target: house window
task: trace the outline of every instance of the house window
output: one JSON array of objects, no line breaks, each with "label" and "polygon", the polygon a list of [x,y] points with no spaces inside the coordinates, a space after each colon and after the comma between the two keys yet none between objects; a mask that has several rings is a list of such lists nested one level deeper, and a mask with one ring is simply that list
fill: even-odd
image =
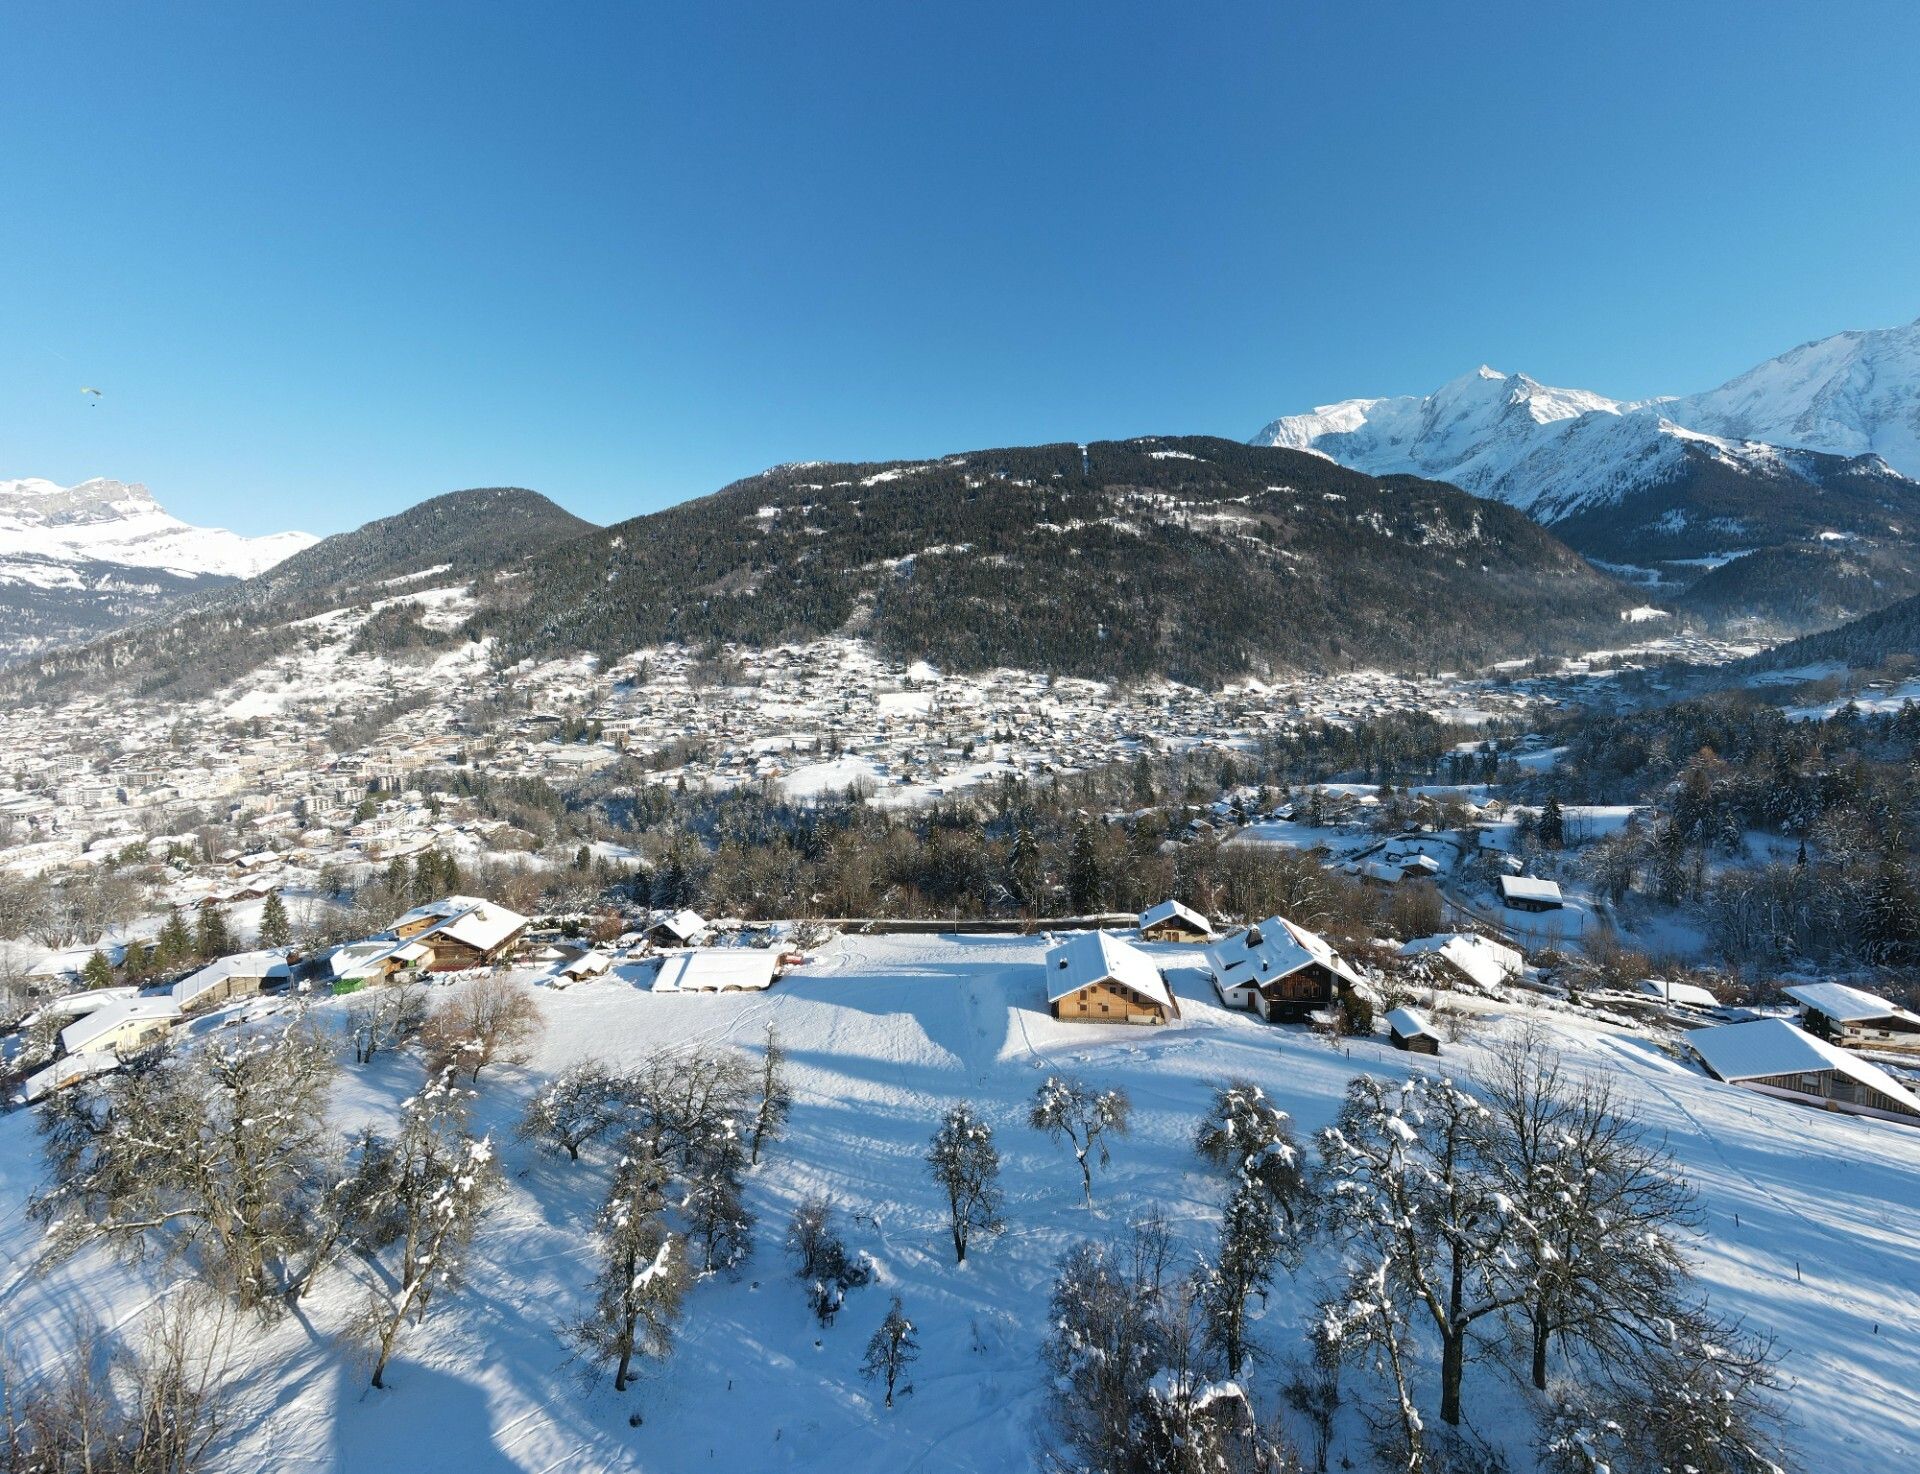
[{"label": "house window", "polygon": [[1106,1014],[1110,1012],[1110,1006],[1104,1002],[1099,1005],[1099,1010],[1102,1014]]}]

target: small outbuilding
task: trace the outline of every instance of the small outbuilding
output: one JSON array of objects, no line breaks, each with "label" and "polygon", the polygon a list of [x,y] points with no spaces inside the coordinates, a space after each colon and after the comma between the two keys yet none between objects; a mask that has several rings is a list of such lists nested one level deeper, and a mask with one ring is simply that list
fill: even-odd
[{"label": "small outbuilding", "polygon": [[1562,909],[1565,900],[1557,882],[1543,878],[1521,875],[1503,875],[1498,878],[1502,902],[1509,909],[1531,912],[1547,912]]},{"label": "small outbuilding", "polygon": [[708,932],[708,922],[697,913],[689,909],[681,909],[652,922],[645,930],[645,938],[656,946],[693,947]]},{"label": "small outbuilding", "polygon": [[1143,941],[1187,943],[1211,941],[1215,934],[1212,924],[1206,917],[1176,900],[1168,899],[1140,913],[1138,930]]},{"label": "small outbuilding", "polygon": [[1049,949],[1046,958],[1047,996],[1050,1013],[1057,1019],[1161,1026],[1179,1013],[1170,988],[1154,961],[1137,947],[1102,931],[1078,932]]},{"label": "small outbuilding", "polygon": [[1401,1007],[1391,1010],[1386,1017],[1393,1048],[1415,1053],[1438,1056],[1440,1049],[1440,1037],[1422,1013],[1410,1007]]},{"label": "small outbuilding", "polygon": [[220,958],[172,985],[170,992],[183,1014],[214,1007],[237,998],[256,996],[268,983],[285,983],[291,976],[289,964],[279,952],[269,950],[244,953]]}]

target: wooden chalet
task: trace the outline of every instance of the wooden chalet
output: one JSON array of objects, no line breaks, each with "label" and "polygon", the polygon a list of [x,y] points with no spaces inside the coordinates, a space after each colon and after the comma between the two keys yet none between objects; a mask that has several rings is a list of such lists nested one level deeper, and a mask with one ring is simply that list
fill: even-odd
[{"label": "wooden chalet", "polygon": [[422,945],[432,952],[426,967],[434,972],[455,971],[492,965],[510,954],[526,933],[530,919],[505,907],[473,897],[449,896],[412,910],[398,919],[391,929],[396,940]]},{"label": "wooden chalet", "polygon": [[1521,875],[1503,875],[1498,878],[1502,903],[1509,909],[1531,912],[1544,912],[1560,910],[1564,905],[1564,899],[1557,881]]},{"label": "wooden chalet", "polygon": [[1256,1012],[1270,1022],[1300,1022],[1334,1002],[1343,990],[1358,986],[1361,980],[1324,939],[1276,914],[1215,945],[1207,954],[1216,992],[1226,1006]]},{"label": "wooden chalet", "polygon": [[1168,899],[1140,913],[1138,930],[1141,940],[1155,942],[1190,943],[1211,941],[1215,935],[1214,928],[1205,916],[1177,901]]},{"label": "wooden chalet", "polygon": [[1048,1008],[1056,1019],[1160,1026],[1179,1014],[1178,1005],[1166,980],[1151,958],[1130,943],[1100,931],[1076,933],[1048,950],[1046,966]]}]

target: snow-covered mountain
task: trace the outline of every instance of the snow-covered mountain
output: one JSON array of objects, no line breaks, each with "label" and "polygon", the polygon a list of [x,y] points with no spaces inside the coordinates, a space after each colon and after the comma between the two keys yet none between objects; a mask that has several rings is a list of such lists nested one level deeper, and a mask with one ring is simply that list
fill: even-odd
[{"label": "snow-covered mountain", "polygon": [[311,534],[293,531],[252,538],[222,529],[196,527],[166,513],[143,485],[96,478],[67,488],[41,478],[0,480],[0,663],[36,649],[93,635],[131,620],[184,593],[259,574],[316,541]]},{"label": "snow-covered mountain", "polygon": [[[1631,560],[1692,556],[1719,548],[1766,546],[1819,533],[1910,538],[1920,527],[1920,374],[1920,321],[1902,328],[1846,333],[1795,349],[1705,394],[1628,403],[1482,367],[1424,396],[1348,400],[1272,421],[1252,441],[1309,450],[1373,475],[1410,474],[1445,480],[1522,509],[1595,554]],[[1698,487],[1711,487],[1713,510],[1693,505]],[[1741,485],[1753,491],[1743,504],[1729,489]]]}]

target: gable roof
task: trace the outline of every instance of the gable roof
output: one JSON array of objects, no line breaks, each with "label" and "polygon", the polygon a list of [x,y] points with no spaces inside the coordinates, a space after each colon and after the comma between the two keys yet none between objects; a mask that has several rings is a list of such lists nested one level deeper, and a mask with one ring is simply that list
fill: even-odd
[{"label": "gable roof", "polygon": [[654,922],[648,927],[648,931],[664,930],[687,943],[707,930],[707,923],[699,914],[689,909],[681,909]]},{"label": "gable roof", "polygon": [[1528,876],[1502,875],[1499,880],[1503,896],[1508,899],[1563,902],[1562,892],[1557,882],[1541,878]]},{"label": "gable roof", "polygon": [[1885,998],[1835,982],[1821,982],[1784,987],[1781,991],[1808,1009],[1842,1024],[1903,1015],[1909,1018],[1916,1017]]},{"label": "gable roof", "polygon": [[1423,1014],[1412,1008],[1403,1006],[1391,1010],[1386,1016],[1386,1021],[1393,1032],[1404,1039],[1420,1035],[1437,1037],[1435,1031]]},{"label": "gable roof", "polygon": [[1276,914],[1209,948],[1207,956],[1218,980],[1224,986],[1245,986],[1276,980],[1317,962],[1349,985],[1360,986],[1361,980],[1322,937]]},{"label": "gable roof", "polygon": [[1213,936],[1213,927],[1208,919],[1195,910],[1175,900],[1170,899],[1152,906],[1140,914],[1138,925],[1142,931],[1176,920],[1181,921],[1202,936]]},{"label": "gable roof", "polygon": [[1720,1008],[1719,1000],[1709,991],[1697,985],[1663,979],[1648,978],[1639,980],[1634,987],[1640,994],[1671,1003],[1703,1008]]},{"label": "gable roof", "polygon": [[773,950],[742,947],[725,947],[693,950],[666,956],[652,985],[653,992],[717,991],[727,989],[765,989],[775,981],[780,955]]},{"label": "gable roof", "polygon": [[185,978],[173,984],[169,991],[176,1003],[183,1005],[234,977],[263,979],[290,977],[290,969],[283,956],[277,951],[263,950],[231,955],[217,959]]},{"label": "gable roof", "polygon": [[149,1020],[171,1021],[179,1016],[179,1006],[169,994],[122,999],[84,1016],[62,1030],[60,1036],[62,1048],[68,1054],[81,1054],[119,1028],[131,1022]]},{"label": "gable roof", "polygon": [[1771,1076],[1835,1071],[1892,1099],[1920,1115],[1920,1097],[1883,1070],[1780,1019],[1765,1019],[1686,1032],[1687,1043],[1717,1077],[1733,1083]]},{"label": "gable roof", "polygon": [[1440,956],[1478,986],[1491,989],[1505,984],[1524,969],[1524,957],[1518,950],[1479,935],[1467,933],[1445,933],[1414,939],[1402,945],[1397,955],[1409,957],[1432,953]]},{"label": "gable roof", "polygon": [[1130,992],[1171,1009],[1171,994],[1162,974],[1149,956],[1132,944],[1101,931],[1079,932],[1050,948],[1047,954],[1047,995],[1049,1004],[1095,984],[1111,981]]}]

